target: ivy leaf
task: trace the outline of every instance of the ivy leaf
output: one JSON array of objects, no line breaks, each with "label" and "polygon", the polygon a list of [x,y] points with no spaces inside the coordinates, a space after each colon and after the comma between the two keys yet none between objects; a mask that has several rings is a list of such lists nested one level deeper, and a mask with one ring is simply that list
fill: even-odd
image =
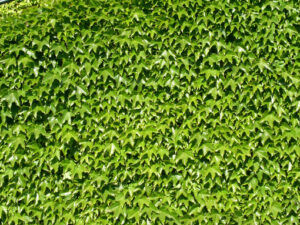
[{"label": "ivy leaf", "polygon": [[177,155],[176,159],[176,163],[179,163],[177,162],[182,161],[184,165],[186,165],[188,160],[191,159],[189,160],[193,160],[194,158],[192,153],[188,151],[180,151]]},{"label": "ivy leaf", "polygon": [[279,123],[280,123],[280,119],[273,114],[270,114],[266,115],[266,116],[262,118],[261,122],[266,122],[264,121],[268,122],[271,127],[275,126],[274,125],[274,121],[278,122]]},{"label": "ivy leaf", "polygon": [[17,135],[19,136],[13,137],[11,138],[9,142],[9,145],[7,146],[11,147],[15,150],[19,147],[23,147],[21,148],[25,149],[25,145],[26,137],[23,135]]},{"label": "ivy leaf", "polygon": [[257,65],[258,65],[259,68],[262,73],[264,69],[266,69],[272,72],[272,70],[267,62],[262,59],[260,59],[260,60]]},{"label": "ivy leaf", "polygon": [[19,96],[16,91],[11,91],[10,93],[3,98],[3,100],[7,102],[8,103],[8,107],[11,108],[12,104],[13,103],[14,103],[18,106],[20,106]]}]

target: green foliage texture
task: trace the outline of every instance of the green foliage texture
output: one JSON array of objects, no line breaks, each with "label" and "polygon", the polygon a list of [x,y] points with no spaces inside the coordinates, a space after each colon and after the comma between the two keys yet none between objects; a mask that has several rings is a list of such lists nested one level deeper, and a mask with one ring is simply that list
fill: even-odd
[{"label": "green foliage texture", "polygon": [[[41,0],[14,0],[14,1],[0,5],[0,18],[4,16],[10,15],[19,14],[25,9],[33,6],[40,5],[40,3],[43,1]],[[47,0],[49,1],[51,0]]]},{"label": "green foliage texture", "polygon": [[300,216],[300,146],[299,1],[227,1],[186,0],[182,1],[78,0],[71,1],[61,0],[50,6],[32,7],[21,14],[0,19],[0,224],[299,224]]}]

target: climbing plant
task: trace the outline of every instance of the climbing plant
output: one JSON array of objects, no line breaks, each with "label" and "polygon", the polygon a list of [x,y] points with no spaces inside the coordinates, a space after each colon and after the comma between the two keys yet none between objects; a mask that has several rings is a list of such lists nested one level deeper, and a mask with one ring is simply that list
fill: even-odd
[{"label": "climbing plant", "polygon": [[140,1],[122,0],[59,0],[47,5],[28,8],[19,15],[0,18],[0,224],[299,224],[300,206],[300,138],[299,1],[264,1],[150,0]]}]

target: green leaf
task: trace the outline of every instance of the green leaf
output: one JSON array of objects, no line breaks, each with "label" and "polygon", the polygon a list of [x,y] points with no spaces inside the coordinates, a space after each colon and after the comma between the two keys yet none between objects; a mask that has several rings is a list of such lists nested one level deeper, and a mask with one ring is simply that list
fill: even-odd
[{"label": "green leaf", "polygon": [[13,103],[14,103],[18,106],[20,106],[20,103],[19,96],[16,91],[11,91],[10,93],[3,98],[3,100],[7,102],[8,103],[8,107],[11,108],[12,104]]}]

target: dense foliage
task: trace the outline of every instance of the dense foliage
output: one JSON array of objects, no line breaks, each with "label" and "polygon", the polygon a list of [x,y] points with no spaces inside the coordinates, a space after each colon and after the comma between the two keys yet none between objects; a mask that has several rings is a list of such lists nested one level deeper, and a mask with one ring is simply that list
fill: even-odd
[{"label": "dense foliage", "polygon": [[[23,10],[31,7],[34,6],[40,5],[43,1],[44,0],[14,0],[11,2],[0,5],[0,18],[8,15],[10,16],[16,14],[20,14]],[[52,0],[47,0],[50,1]]]},{"label": "dense foliage", "polygon": [[175,1],[85,0],[67,1],[63,0],[55,5],[29,9],[21,15],[2,19],[0,25],[0,224],[299,224],[300,206],[300,141],[299,8],[298,1],[211,1],[181,0]]}]

